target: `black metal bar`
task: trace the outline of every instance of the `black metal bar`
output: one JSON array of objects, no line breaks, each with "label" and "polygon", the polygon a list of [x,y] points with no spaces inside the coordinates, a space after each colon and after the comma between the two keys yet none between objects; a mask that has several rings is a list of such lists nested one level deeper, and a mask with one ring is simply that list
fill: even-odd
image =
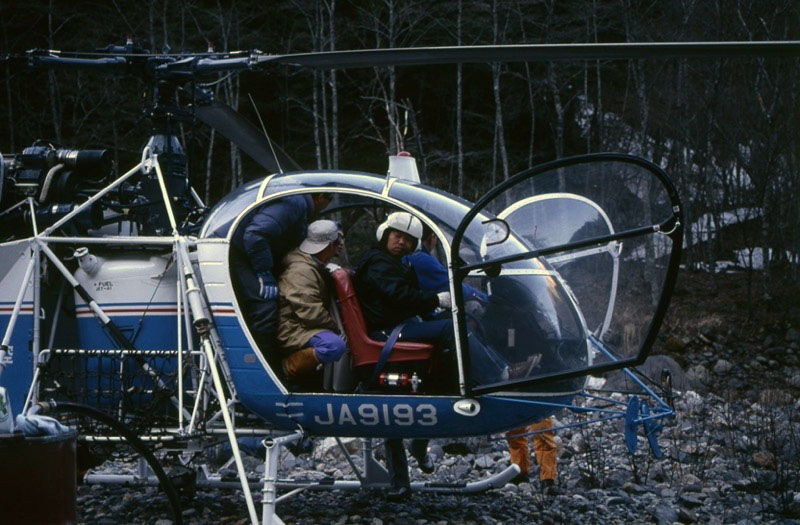
[{"label": "black metal bar", "polygon": [[676,217],[674,216],[661,224],[646,226],[625,231],[575,242],[563,244],[552,247],[529,251],[496,259],[468,265],[462,267],[459,271],[464,275],[475,269],[479,269],[492,266],[496,266],[518,261],[582,248],[595,245],[606,244],[613,241],[625,239],[643,235],[651,234],[670,229],[676,223]]},{"label": "black metal bar", "polygon": [[182,524],[182,513],[178,493],[158,460],[137,436],[124,424],[92,407],[78,403],[49,401],[48,405],[50,409],[56,412],[67,412],[83,414],[108,426],[116,431],[145,459],[157,478],[169,501],[174,524]]}]

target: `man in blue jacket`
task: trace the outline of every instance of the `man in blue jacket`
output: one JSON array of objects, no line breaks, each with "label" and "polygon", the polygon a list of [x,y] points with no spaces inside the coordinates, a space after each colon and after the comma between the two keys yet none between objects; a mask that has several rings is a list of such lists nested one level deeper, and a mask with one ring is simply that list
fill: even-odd
[{"label": "man in blue jacket", "polygon": [[289,196],[266,204],[246,218],[234,234],[231,241],[231,272],[236,288],[238,298],[250,330],[262,352],[279,370],[280,360],[271,350],[274,346],[278,320],[278,302],[279,292],[275,276],[280,273],[279,265],[285,255],[300,244],[306,236],[307,225],[317,213],[325,208],[330,201],[329,196],[321,193]]},{"label": "man in blue jacket", "polygon": [[[449,291],[449,277],[446,269],[433,254],[437,243],[437,239],[434,233],[428,226],[423,224],[423,230],[420,248],[403,258],[403,261],[411,265],[416,273],[420,289],[436,292],[442,292]],[[466,284],[462,284],[464,302],[477,301],[484,306],[488,301],[488,297],[482,292]]]}]

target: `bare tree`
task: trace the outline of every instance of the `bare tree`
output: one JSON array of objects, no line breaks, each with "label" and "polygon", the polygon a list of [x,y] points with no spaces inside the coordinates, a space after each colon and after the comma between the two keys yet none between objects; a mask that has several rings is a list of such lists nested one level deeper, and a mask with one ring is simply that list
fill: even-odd
[{"label": "bare tree", "polygon": [[[509,179],[509,163],[505,137],[505,131],[503,123],[502,103],[500,91],[500,78],[502,65],[499,63],[492,63],[492,88],[494,100],[495,112],[495,141],[496,149],[499,153],[500,157],[503,180]],[[500,20],[501,16],[497,0],[492,0],[491,10],[492,26],[492,34],[493,44],[498,44],[504,40],[505,28],[500,28]],[[493,161],[493,185],[495,184],[494,167],[497,163]],[[508,17],[506,16],[504,21],[504,25],[507,23]]]},{"label": "bare tree", "polygon": [[[463,132],[463,71],[462,64],[457,64],[456,79],[456,134],[457,156],[457,190],[459,195],[464,195],[464,155]],[[462,0],[458,0],[457,23],[457,46],[462,46],[462,33],[463,5]]]}]

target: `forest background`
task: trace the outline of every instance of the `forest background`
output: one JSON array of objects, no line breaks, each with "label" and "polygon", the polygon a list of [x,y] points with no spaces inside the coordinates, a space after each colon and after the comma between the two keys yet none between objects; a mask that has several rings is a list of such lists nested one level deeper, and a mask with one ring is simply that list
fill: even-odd
[{"label": "forest background", "polygon": [[[799,58],[784,58],[664,59],[476,64],[428,67],[417,66],[318,71],[275,66],[262,71],[220,76],[206,86],[255,124],[261,115],[271,136],[304,168],[386,172],[388,155],[407,149],[418,159],[422,182],[473,200],[504,179],[539,162],[585,153],[611,151],[640,155],[660,165],[674,181],[682,197],[687,228],[685,266],[711,273],[702,286],[704,295],[717,295],[719,261],[728,260],[746,272],[735,289],[749,319],[758,311],[782,310],[777,322],[791,324],[796,309],[783,309],[788,291],[797,290],[800,265]],[[0,4],[0,55],[37,48],[88,52],[133,37],[137,45],[156,52],[259,50],[275,54],[374,48],[529,43],[800,40],[800,4],[795,0],[684,0],[667,2],[650,0],[457,0],[446,2],[383,0],[182,1],[172,0],[76,2],[35,0]],[[17,153],[40,138],[71,148],[109,148],[121,173],[137,162],[151,129],[143,113],[148,86],[139,78],[72,71],[29,71],[5,61],[0,112],[0,152]],[[263,170],[208,127],[185,125],[179,130],[189,157],[192,184],[210,205],[243,182],[265,176]]]}]

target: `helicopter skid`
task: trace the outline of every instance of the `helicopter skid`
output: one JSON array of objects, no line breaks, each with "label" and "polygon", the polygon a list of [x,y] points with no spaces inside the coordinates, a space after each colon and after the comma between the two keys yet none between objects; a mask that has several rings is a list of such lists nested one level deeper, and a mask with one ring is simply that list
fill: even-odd
[{"label": "helicopter skid", "polygon": [[[413,492],[425,492],[445,495],[466,494],[477,494],[491,489],[503,487],[520,472],[519,466],[512,464],[502,471],[480,480],[463,483],[413,482],[409,485]],[[355,492],[365,488],[361,481],[355,480],[335,480],[331,479],[313,480],[286,480],[278,480],[275,484],[279,490],[312,490],[316,491],[337,490]],[[242,487],[238,481],[227,481],[216,475],[197,481],[197,488],[219,488],[236,489]],[[261,490],[264,482],[260,480],[249,480],[251,490]],[[387,484],[370,485],[370,488],[387,489],[391,486]],[[278,498],[276,502],[283,501],[288,494]],[[152,477],[152,484],[157,485],[156,477]]]},{"label": "helicopter skid", "polygon": [[[512,464],[502,471],[480,480],[464,483],[412,482],[410,486],[412,491],[442,494],[477,494],[491,489],[503,487],[519,473],[519,466]],[[276,488],[280,490],[289,490],[293,491],[298,489],[319,491],[332,490],[355,492],[363,489],[362,482],[357,480],[335,480],[331,479],[313,480],[297,480],[286,479],[275,482]],[[158,486],[160,481],[154,476],[141,477],[131,474],[127,475],[117,474],[87,474],[82,481],[87,485],[116,485],[132,487]],[[237,480],[233,481],[217,475],[211,475],[197,480],[196,488],[201,489],[241,489],[241,483]],[[262,489],[264,484],[263,480],[257,479],[248,479],[251,490],[258,491]],[[369,486],[378,489],[389,489],[389,483]],[[285,495],[278,498],[276,502],[284,501]]]}]

